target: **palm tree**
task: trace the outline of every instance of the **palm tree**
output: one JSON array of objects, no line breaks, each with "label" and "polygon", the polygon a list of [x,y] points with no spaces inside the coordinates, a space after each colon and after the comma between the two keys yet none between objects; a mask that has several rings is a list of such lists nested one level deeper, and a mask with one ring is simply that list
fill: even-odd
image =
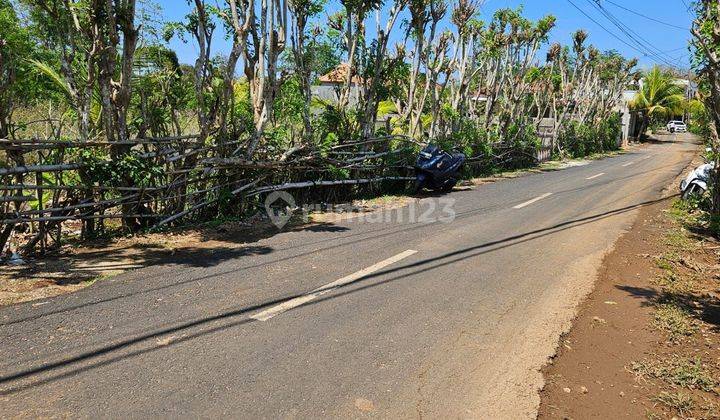
[{"label": "palm tree", "polygon": [[659,66],[655,66],[646,74],[642,81],[642,87],[633,100],[630,105],[632,110],[640,112],[642,116],[642,121],[640,135],[644,136],[652,117],[664,117],[668,118],[683,113],[685,99],[683,87],[675,83],[675,78],[669,73],[662,70]]}]

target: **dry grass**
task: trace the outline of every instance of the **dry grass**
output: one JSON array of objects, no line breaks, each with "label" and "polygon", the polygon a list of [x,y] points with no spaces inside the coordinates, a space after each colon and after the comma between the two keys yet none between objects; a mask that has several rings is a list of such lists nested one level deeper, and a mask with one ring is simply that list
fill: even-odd
[{"label": "dry grass", "polygon": [[675,303],[665,303],[657,305],[654,320],[654,326],[666,332],[670,335],[670,340],[674,342],[680,338],[690,336],[699,330],[698,325],[692,317],[690,313]]},{"label": "dry grass", "polygon": [[694,390],[700,390],[708,392],[712,392],[718,384],[700,358],[687,358],[679,356],[672,356],[674,357],[656,361],[650,361],[634,362],[632,368],[638,375],[646,379],[660,379],[674,386]]},{"label": "dry grass", "polygon": [[681,392],[669,392],[663,391],[654,399],[657,401],[677,411],[682,416],[686,416],[691,411],[692,411],[695,405],[693,398],[689,395]]}]

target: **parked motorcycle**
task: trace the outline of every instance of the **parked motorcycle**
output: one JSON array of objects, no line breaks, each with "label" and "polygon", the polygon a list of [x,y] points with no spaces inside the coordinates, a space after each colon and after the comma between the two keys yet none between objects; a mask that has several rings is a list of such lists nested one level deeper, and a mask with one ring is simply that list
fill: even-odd
[{"label": "parked motorcycle", "polygon": [[698,167],[689,173],[687,177],[680,183],[681,197],[683,200],[687,200],[693,197],[700,197],[707,191],[712,171],[714,170],[714,163],[707,163]]},{"label": "parked motorcycle", "polygon": [[458,182],[460,178],[459,172],[466,159],[465,155],[461,153],[450,154],[442,150],[437,146],[433,145],[427,145],[419,154],[415,166],[416,181],[415,182],[414,192],[419,193],[425,188],[435,191],[450,192]]}]

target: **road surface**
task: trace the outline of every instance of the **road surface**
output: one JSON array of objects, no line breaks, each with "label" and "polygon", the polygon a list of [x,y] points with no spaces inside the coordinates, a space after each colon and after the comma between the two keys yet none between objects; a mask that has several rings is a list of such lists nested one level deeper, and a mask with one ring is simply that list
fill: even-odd
[{"label": "road surface", "polygon": [[[336,417],[450,417],[534,418],[539,401],[537,391],[543,384],[539,369],[554,352],[560,335],[569,328],[576,306],[589,291],[603,256],[631,225],[639,207],[663,198],[661,192],[687,165],[697,147],[684,135],[619,156],[570,168],[491,183],[445,196],[455,202],[426,200],[416,205],[414,218],[409,207],[388,213],[388,217],[341,221],[277,235],[207,260],[149,267],[104,280],[75,294],[0,309],[0,416],[206,417],[299,418]],[[442,220],[423,224],[416,219],[433,203],[441,205],[434,214]]]}]

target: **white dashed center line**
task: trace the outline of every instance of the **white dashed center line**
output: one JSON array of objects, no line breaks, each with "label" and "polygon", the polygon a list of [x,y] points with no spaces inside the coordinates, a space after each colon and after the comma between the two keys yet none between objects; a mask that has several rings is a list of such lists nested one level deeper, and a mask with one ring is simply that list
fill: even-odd
[{"label": "white dashed center line", "polygon": [[631,161],[631,162],[626,163],[621,166],[623,167],[627,167],[634,164],[636,162]]},{"label": "white dashed center line", "polygon": [[408,250],[403,252],[371,266],[320,287],[307,294],[287,301],[268,309],[253,315],[249,317],[261,321],[266,321],[289,310],[305,304],[341,286],[349,284],[406,258],[419,252],[415,250]]},{"label": "white dashed center line", "polygon": [[600,173],[595,175],[594,175],[587,178],[585,179],[587,180],[591,180],[599,177],[605,175],[605,173]]},{"label": "white dashed center line", "polygon": [[547,193],[528,201],[513,207],[515,209],[520,209],[548,197],[552,195],[554,193]]}]

